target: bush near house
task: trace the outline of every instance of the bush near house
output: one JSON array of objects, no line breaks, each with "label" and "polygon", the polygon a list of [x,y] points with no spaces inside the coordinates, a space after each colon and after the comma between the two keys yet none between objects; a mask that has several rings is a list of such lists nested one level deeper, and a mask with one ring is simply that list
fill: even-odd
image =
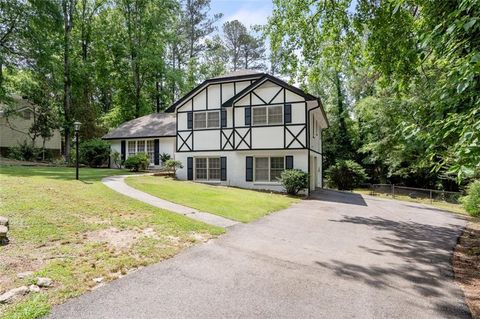
[{"label": "bush near house", "polygon": [[168,159],[164,164],[165,168],[169,171],[170,171],[173,176],[175,177],[176,175],[176,171],[179,169],[183,168],[183,166],[181,162],[177,160]]},{"label": "bush near house", "polygon": [[467,190],[467,195],[461,198],[461,201],[466,211],[472,216],[477,217],[475,216],[480,216],[480,181],[478,180],[473,182],[469,185],[469,186]]},{"label": "bush near house", "polygon": [[146,170],[149,164],[149,158],[147,154],[143,153],[138,153],[138,154],[131,156],[130,156],[125,160],[124,164],[125,168],[126,168],[132,171],[137,172],[141,170]]},{"label": "bush near house", "polygon": [[327,181],[328,186],[342,190],[351,190],[359,186],[364,181],[367,179],[367,175],[361,165],[351,160],[338,160],[334,165],[327,169],[326,173]]},{"label": "bush near house", "polygon": [[289,169],[285,170],[281,173],[281,177],[279,180],[282,184],[287,193],[291,195],[296,195],[300,191],[308,187],[308,174],[298,169]]},{"label": "bush near house", "polygon": [[103,165],[107,163],[110,155],[110,146],[107,142],[100,139],[93,139],[81,142],[79,146],[79,150],[80,162],[85,164],[91,167],[98,167]]}]

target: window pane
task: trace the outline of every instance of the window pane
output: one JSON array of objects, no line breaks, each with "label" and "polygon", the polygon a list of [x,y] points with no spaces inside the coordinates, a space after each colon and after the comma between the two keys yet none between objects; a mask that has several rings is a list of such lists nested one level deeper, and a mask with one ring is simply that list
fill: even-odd
[{"label": "window pane", "polygon": [[268,108],[268,123],[271,124],[279,124],[283,123],[283,117],[282,110],[282,106],[272,106]]},{"label": "window pane", "polygon": [[209,158],[208,161],[209,168],[208,173],[209,177],[207,178],[210,180],[220,180],[220,158]]},{"label": "window pane", "polygon": [[219,112],[209,112],[207,113],[208,119],[208,128],[215,128],[220,126],[219,119]]},{"label": "window pane", "polygon": [[281,175],[281,173],[284,169],[284,158],[282,157],[274,157],[270,158],[270,181],[275,182],[277,182]]},{"label": "window pane", "polygon": [[144,140],[140,140],[138,141],[137,142],[137,153],[141,153],[145,152],[145,142]]},{"label": "window pane", "polygon": [[147,153],[149,157],[150,163],[154,163],[154,140],[148,140],[147,143]]},{"label": "window pane", "polygon": [[254,107],[253,109],[252,107],[253,122],[252,120],[253,125],[262,125],[267,123],[266,118],[267,114],[267,110],[266,107]]},{"label": "window pane", "polygon": [[128,141],[128,155],[131,156],[135,155],[135,141]]},{"label": "window pane", "polygon": [[194,127],[197,128],[206,128],[206,113],[204,112],[197,113],[199,112],[195,113],[194,114]]},{"label": "window pane", "polygon": [[195,170],[196,174],[195,178],[198,179],[207,179],[207,159],[205,158],[195,158]]},{"label": "window pane", "polygon": [[255,181],[268,181],[268,175],[269,171],[268,162],[268,158],[266,157],[264,158],[255,158]]}]

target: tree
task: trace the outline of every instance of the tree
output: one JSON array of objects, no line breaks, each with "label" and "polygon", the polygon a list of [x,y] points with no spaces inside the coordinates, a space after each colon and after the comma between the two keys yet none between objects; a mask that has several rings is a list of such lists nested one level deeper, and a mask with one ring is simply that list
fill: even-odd
[{"label": "tree", "polygon": [[232,67],[235,72],[241,65],[241,56],[242,42],[244,38],[247,34],[247,29],[242,23],[237,20],[228,21],[223,24],[223,30],[225,42],[225,45],[229,53]]},{"label": "tree", "polygon": [[242,60],[244,69],[262,69],[266,67],[263,62],[265,58],[265,48],[263,39],[254,35],[250,34],[246,34],[241,37],[240,46],[240,51],[242,55]]}]

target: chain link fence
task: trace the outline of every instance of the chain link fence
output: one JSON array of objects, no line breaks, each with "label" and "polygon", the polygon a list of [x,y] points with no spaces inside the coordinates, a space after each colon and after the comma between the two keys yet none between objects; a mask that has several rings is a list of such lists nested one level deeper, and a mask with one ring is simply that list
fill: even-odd
[{"label": "chain link fence", "polygon": [[392,184],[368,184],[372,195],[379,194],[384,194],[391,195],[394,199],[396,195],[397,196],[405,196],[414,199],[426,199],[431,201],[429,202],[440,201],[456,204],[460,203],[459,202],[459,198],[463,195],[459,192],[455,192],[438,190],[418,188],[411,187],[399,186]]}]

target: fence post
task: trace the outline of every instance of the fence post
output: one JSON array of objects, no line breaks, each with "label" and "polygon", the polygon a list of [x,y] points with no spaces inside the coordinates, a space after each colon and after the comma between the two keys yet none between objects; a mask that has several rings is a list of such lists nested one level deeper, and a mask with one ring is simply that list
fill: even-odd
[{"label": "fence post", "polygon": [[395,198],[395,186],[396,185],[392,184],[392,198]]}]

